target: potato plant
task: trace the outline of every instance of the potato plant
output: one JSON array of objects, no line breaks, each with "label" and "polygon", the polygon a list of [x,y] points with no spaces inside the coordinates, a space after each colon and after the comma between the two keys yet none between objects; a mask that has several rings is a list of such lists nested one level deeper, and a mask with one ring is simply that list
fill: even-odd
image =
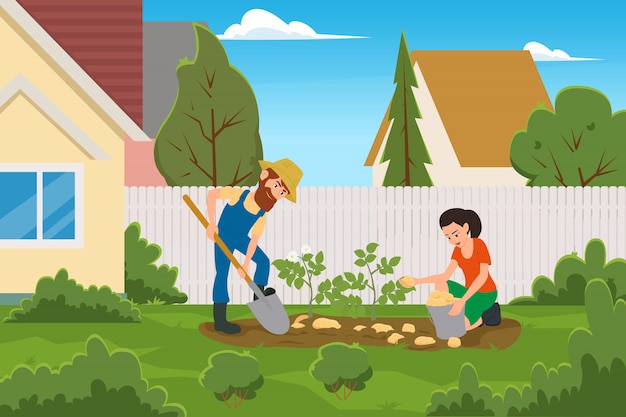
[{"label": "potato plant", "polygon": [[370,289],[372,303],[370,309],[371,321],[376,320],[376,305],[384,305],[391,301],[394,305],[406,300],[406,293],[416,290],[412,287],[407,289],[392,279],[382,285],[380,294],[377,290],[377,286],[374,279],[376,274],[389,275],[394,273],[394,269],[399,263],[401,258],[397,256],[390,259],[383,257],[377,262],[376,250],[380,245],[374,242],[367,244],[366,249],[358,249],[354,251],[357,258],[354,262],[356,266],[367,269],[367,276],[361,272],[357,274],[350,272],[345,272],[341,275],[336,276],[332,281],[328,280],[321,283],[319,287],[319,293],[315,299],[317,303],[321,303],[325,298],[334,303],[338,303],[346,309],[354,309],[356,315],[363,304],[362,297],[358,294],[342,294],[348,290],[360,292]]}]

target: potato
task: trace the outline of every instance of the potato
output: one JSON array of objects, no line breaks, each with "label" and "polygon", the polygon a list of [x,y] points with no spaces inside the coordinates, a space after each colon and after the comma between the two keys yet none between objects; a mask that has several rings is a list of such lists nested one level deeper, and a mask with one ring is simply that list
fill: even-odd
[{"label": "potato", "polygon": [[394,330],[393,327],[387,324],[380,323],[376,323],[371,326],[372,330],[373,328],[377,333],[393,331]]},{"label": "potato", "polygon": [[404,333],[415,333],[415,325],[410,323],[404,323],[401,331]]},{"label": "potato", "polygon": [[358,325],[354,326],[353,330],[358,331],[360,331],[366,328],[366,326],[362,325]]},{"label": "potato", "polygon": [[311,326],[315,329],[327,329],[332,328],[339,329],[342,327],[341,326],[337,320],[325,318],[319,318],[315,320],[314,320]]},{"label": "potato", "polygon": [[435,344],[436,342],[434,338],[426,336],[419,336],[414,340],[415,345],[421,346]]},{"label": "potato", "polygon": [[299,315],[294,321],[294,323],[299,323],[304,320],[308,318],[308,315],[306,314],[301,314],[303,315]]},{"label": "potato", "polygon": [[404,337],[404,336],[398,333],[393,333],[392,335],[387,338],[387,342],[391,344],[398,344],[399,341],[405,338]]},{"label": "potato", "polygon": [[303,328],[306,326],[303,323],[295,322],[291,325],[292,328],[297,329]]},{"label": "potato", "polygon": [[409,287],[414,286],[414,281],[412,277],[408,276],[404,276],[399,280],[401,284],[404,284]]},{"label": "potato", "polygon": [[443,306],[452,304],[454,302],[454,298],[452,294],[445,292],[436,291],[432,291],[425,305],[432,306]]},{"label": "potato", "polygon": [[460,338],[456,337],[450,337],[448,340],[448,347],[453,348],[457,348],[461,346],[461,342]]}]

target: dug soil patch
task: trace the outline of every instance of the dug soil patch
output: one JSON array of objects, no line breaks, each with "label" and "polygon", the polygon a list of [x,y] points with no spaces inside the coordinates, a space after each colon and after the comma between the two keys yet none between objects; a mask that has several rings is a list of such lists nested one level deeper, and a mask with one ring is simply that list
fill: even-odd
[{"label": "dug soil patch", "polygon": [[[406,344],[405,349],[428,351],[448,349],[447,340],[441,340],[437,338],[435,329],[429,318],[383,318],[373,321],[364,317],[356,318],[328,316],[322,316],[314,314],[312,319],[305,319],[300,322],[305,326],[298,329],[291,327],[287,333],[282,335],[275,335],[270,333],[261,326],[256,319],[248,319],[233,321],[241,326],[241,334],[229,335],[215,331],[212,322],[201,323],[198,328],[202,334],[211,339],[222,343],[244,347],[256,347],[260,345],[267,347],[300,347],[304,348],[317,347],[333,342],[358,343],[362,345],[383,346],[390,346],[388,339],[395,332],[405,337],[397,342]],[[514,343],[519,336],[522,327],[517,321],[503,318],[499,326],[482,326],[468,332],[461,339],[461,348],[498,349],[505,349]],[[314,320],[321,317],[335,320],[342,326],[338,328],[315,329],[311,326]],[[415,339],[420,336],[425,336],[435,338],[435,344],[419,346],[414,343]],[[371,326],[377,323],[390,325],[394,330],[376,332]],[[299,315],[289,316],[292,324]],[[364,326],[360,331],[354,330],[355,326]],[[415,327],[415,332],[410,332],[411,325]]]}]

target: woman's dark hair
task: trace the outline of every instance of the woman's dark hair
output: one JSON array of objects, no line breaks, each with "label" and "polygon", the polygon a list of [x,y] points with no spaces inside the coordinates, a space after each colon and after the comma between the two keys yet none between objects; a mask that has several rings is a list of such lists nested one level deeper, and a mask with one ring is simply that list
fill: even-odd
[{"label": "woman's dark hair", "polygon": [[469,230],[473,239],[480,235],[482,228],[482,223],[477,213],[472,210],[467,210],[459,208],[452,208],[441,214],[439,222],[441,228],[449,225],[453,223],[463,226],[466,222],[469,226]]}]

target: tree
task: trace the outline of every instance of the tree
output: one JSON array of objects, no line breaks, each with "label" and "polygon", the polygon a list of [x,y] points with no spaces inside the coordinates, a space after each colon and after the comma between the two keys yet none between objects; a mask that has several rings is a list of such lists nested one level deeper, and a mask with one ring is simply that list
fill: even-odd
[{"label": "tree", "polygon": [[593,186],[626,185],[626,110],[612,114],[609,100],[599,91],[586,87],[569,87],[560,91],[556,96],[554,111],[540,107],[531,112],[526,130],[517,133],[513,136],[510,149],[511,162],[516,171],[528,178],[527,185],[536,186]]},{"label": "tree", "polygon": [[264,380],[259,371],[259,366],[256,358],[247,351],[240,353],[230,350],[223,350],[215,353],[210,356],[208,362],[210,365],[201,372],[199,380],[200,384],[206,388],[214,392],[216,398],[222,401],[230,408],[229,398],[233,397],[232,408],[238,408],[246,399],[250,400],[256,397],[256,391],[262,387]]},{"label": "tree", "polygon": [[225,50],[216,36],[208,28],[194,23],[196,42],[196,56],[193,62],[183,58],[176,69],[179,85],[177,98],[168,116],[157,133],[154,148],[155,163],[169,186],[193,186],[249,186],[257,183],[260,172],[258,161],[263,158],[262,146],[259,131],[259,120],[257,104],[253,91],[245,77],[229,63]]},{"label": "tree", "polygon": [[367,352],[362,348],[355,344],[351,346],[341,342],[336,342],[323,345],[318,351],[318,357],[311,365],[309,371],[312,376],[317,380],[323,383],[327,391],[333,392],[339,400],[345,400],[355,391],[359,391],[365,389],[365,381],[369,380],[373,374],[372,368],[369,366]]},{"label": "tree", "polygon": [[402,32],[394,81],[397,85],[392,100],[388,120],[393,120],[390,132],[382,155],[381,162],[389,161],[383,184],[385,186],[432,186],[433,184],[424,164],[432,164],[430,157],[416,121],[421,115],[412,88],[417,86],[417,82],[405,39]]}]

